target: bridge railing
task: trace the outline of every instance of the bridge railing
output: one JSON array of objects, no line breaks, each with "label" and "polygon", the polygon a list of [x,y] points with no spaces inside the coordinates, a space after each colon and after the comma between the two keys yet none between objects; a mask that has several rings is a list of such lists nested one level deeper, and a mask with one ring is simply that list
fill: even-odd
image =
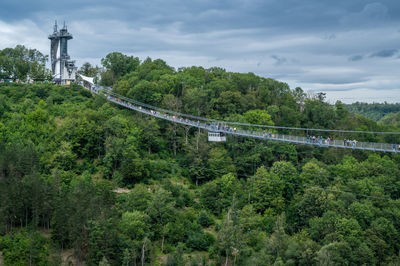
[{"label": "bridge railing", "polygon": [[264,131],[256,131],[239,129],[226,125],[221,125],[213,123],[207,123],[188,119],[156,111],[121,100],[108,94],[96,89],[91,89],[91,91],[97,94],[101,94],[107,98],[110,101],[130,109],[155,117],[177,123],[191,126],[204,129],[210,131],[219,132],[227,134],[249,137],[266,140],[277,141],[299,144],[310,145],[322,147],[328,147],[352,149],[376,151],[391,152],[400,152],[398,144],[378,143],[364,142],[353,140],[327,139],[321,138],[315,138],[301,136],[281,134]]}]

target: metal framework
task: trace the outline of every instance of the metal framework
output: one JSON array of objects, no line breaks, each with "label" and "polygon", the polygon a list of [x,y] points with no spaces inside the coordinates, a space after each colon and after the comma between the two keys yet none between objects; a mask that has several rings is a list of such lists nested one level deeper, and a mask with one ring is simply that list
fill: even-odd
[{"label": "metal framework", "polygon": [[213,132],[209,131],[208,134],[208,141],[213,142],[224,142],[226,141],[226,137],[223,133],[217,132]]},{"label": "metal framework", "polygon": [[50,51],[51,65],[53,77],[54,82],[60,84],[69,84],[75,81],[76,71],[75,62],[74,60],[70,60],[70,56],[68,54],[68,40],[70,40],[74,37],[68,32],[65,22],[63,28],[58,31],[57,22],[55,22],[54,29],[53,33],[47,37],[51,40]]},{"label": "metal framework", "polygon": [[94,87],[91,91],[96,94],[105,96],[107,100],[114,103],[129,109],[151,116],[175,123],[203,129],[215,133],[221,133],[225,135],[231,135],[264,140],[284,142],[288,143],[314,146],[326,148],[336,148],[358,150],[399,153],[400,153],[400,148],[398,144],[378,143],[338,140],[326,140],[314,139],[302,136],[288,135],[262,131],[257,131],[238,129],[227,125],[216,123],[208,123],[204,121],[194,120],[170,114],[174,111],[165,110],[166,112],[158,111],[145,107],[146,104],[138,102],[126,97],[117,94],[107,89]]}]

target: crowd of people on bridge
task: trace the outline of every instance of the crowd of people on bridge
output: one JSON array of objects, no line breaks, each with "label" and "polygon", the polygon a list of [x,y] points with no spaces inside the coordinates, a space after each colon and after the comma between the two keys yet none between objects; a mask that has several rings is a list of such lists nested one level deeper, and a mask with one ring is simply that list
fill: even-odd
[{"label": "crowd of people on bridge", "polygon": [[334,141],[332,137],[329,137],[325,138],[321,136],[313,136],[307,135],[306,138],[306,142],[309,143],[318,144],[323,145],[321,144],[328,145],[333,145],[334,143]]},{"label": "crowd of people on bridge", "polygon": [[[239,130],[235,127],[230,126],[225,124],[215,123],[201,123],[199,120],[195,121],[180,117],[176,115],[169,115],[156,111],[132,104],[130,102],[124,101],[118,98],[119,97],[114,97],[107,93],[107,98],[112,101],[131,109],[135,109],[141,112],[145,112],[155,116],[173,121],[177,120],[181,123],[195,126],[200,127],[212,131],[217,131],[229,133],[239,133],[244,135],[248,135],[261,136],[266,139],[280,139],[287,140],[290,136],[275,134],[271,132],[261,132],[247,131]],[[305,137],[300,137],[296,136],[296,141],[300,143],[304,143],[324,145],[342,145],[347,147],[351,147],[356,148],[358,141],[355,139],[351,140],[349,139],[345,139],[342,141],[334,141],[332,137],[325,138],[321,136],[312,136],[308,135]],[[400,152],[400,145],[395,144],[394,143],[392,147],[394,152]],[[99,91],[95,86],[90,89],[98,95]]]},{"label": "crowd of people on bridge", "polygon": [[343,142],[344,147],[345,146],[349,146],[356,147],[357,145],[357,143],[358,141],[354,139],[354,140],[345,139]]}]

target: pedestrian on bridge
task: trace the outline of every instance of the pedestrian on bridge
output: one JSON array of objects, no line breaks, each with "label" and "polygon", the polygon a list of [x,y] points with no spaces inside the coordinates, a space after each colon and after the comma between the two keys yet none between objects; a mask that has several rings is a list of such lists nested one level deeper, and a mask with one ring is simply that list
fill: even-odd
[{"label": "pedestrian on bridge", "polygon": [[354,139],[352,143],[353,147],[356,147],[357,142],[358,141]]}]

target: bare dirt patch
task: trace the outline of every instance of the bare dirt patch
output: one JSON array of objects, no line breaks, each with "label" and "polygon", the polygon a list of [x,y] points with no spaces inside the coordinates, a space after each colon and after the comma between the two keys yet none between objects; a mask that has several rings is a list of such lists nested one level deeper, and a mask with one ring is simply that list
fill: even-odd
[{"label": "bare dirt patch", "polygon": [[117,188],[113,190],[115,193],[128,193],[131,191],[129,189],[125,188]]}]

